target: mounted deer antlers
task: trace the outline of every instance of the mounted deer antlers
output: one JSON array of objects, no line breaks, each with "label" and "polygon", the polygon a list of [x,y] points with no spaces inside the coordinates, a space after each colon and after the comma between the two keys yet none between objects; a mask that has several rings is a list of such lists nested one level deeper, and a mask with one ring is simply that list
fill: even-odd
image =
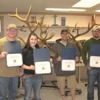
[{"label": "mounted deer antlers", "polygon": [[30,6],[29,10],[26,16],[26,18],[21,18],[18,14],[18,9],[16,7],[16,14],[8,14],[9,16],[18,18],[19,20],[25,23],[26,23],[26,24],[28,27],[31,33],[32,32],[36,30],[38,25],[37,21],[34,23],[37,23],[37,25],[34,29],[33,31],[29,22],[29,18],[31,11],[32,7]]},{"label": "mounted deer antlers", "polygon": [[[8,14],[9,16],[18,18],[19,20],[25,23],[26,23],[26,24],[28,27],[31,33],[35,31],[39,25],[40,29],[40,38],[38,35],[38,37],[40,40],[45,42],[46,44],[46,41],[52,38],[55,34],[53,31],[49,37],[46,36],[48,36],[48,32],[47,31],[49,27],[48,25],[47,27],[43,32],[42,28],[43,26],[44,14],[41,20],[41,22],[38,22],[36,19],[36,15],[35,17],[35,21],[31,22],[30,23],[29,18],[31,11],[32,7],[30,6],[29,10],[26,16],[26,18],[22,18],[18,15],[18,11],[16,7],[16,14]],[[35,28],[34,29],[33,31],[32,28],[30,24],[31,23],[36,23],[37,24]],[[45,33],[45,37],[41,36]]]},{"label": "mounted deer antlers", "polygon": [[[49,27],[48,25],[47,28],[44,30],[42,30],[43,26],[44,14],[42,18],[40,23],[39,21],[38,24],[40,28],[40,37],[37,38],[41,38],[40,39],[49,49],[50,47],[47,43],[46,41],[52,38],[55,34],[54,32],[51,33],[49,37],[48,36],[48,31],[47,31]],[[41,35],[45,34],[45,36],[44,37]]]},{"label": "mounted deer antlers", "polygon": [[[81,27],[77,27],[77,23],[76,22],[74,29],[73,27],[72,32],[68,26],[67,27],[68,31],[69,30],[71,38],[77,39],[76,38],[89,32],[95,25],[99,26],[100,24],[96,24],[95,15],[94,18],[94,23],[91,27],[90,25],[90,21],[88,24],[88,27],[86,31],[82,33],[79,34],[79,29],[80,31]],[[77,35],[75,37],[72,33],[76,30],[77,31]]]},{"label": "mounted deer antlers", "polygon": [[[31,33],[33,33],[37,28],[38,26],[40,29],[40,36],[38,36],[38,37],[42,44],[42,46],[45,45],[51,50],[51,47],[47,44],[47,40],[51,39],[55,34],[55,32],[52,32],[48,38],[48,31],[47,31],[49,27],[50,26],[45,27],[44,31],[43,28],[43,26],[44,14],[43,17],[42,17],[40,22],[37,21],[36,16],[34,17],[34,21],[29,21],[29,17],[31,12],[32,7],[30,6],[29,10],[26,16],[26,18],[22,18],[18,15],[18,11],[16,7],[16,14],[8,14],[9,16],[18,18],[19,20],[25,23],[26,23],[26,24],[28,27]],[[100,24],[96,24],[95,15],[93,16],[94,22],[90,27],[90,23],[88,23],[88,27],[86,31],[82,33],[79,34],[79,30],[82,28],[78,27],[77,28],[77,23],[76,23],[74,28],[71,30],[70,29],[67,25],[67,28],[70,34],[69,39],[75,42],[76,42],[78,49],[79,47],[80,53],[82,48],[82,47],[80,43],[74,39],[76,39],[76,38],[85,34],[89,32],[95,25],[99,26]],[[33,26],[29,24],[31,23],[35,23],[37,25],[35,27],[31,27]],[[77,33],[75,36],[72,34],[75,30]]]},{"label": "mounted deer antlers", "polygon": [[[54,32],[51,33],[49,37],[48,36],[48,31],[47,31],[49,27],[48,25],[45,29],[45,30],[42,29],[43,27],[44,14],[43,17],[42,16],[41,20],[39,23],[36,19],[36,15],[34,18],[34,21],[29,21],[29,17],[31,12],[32,7],[30,6],[29,10],[26,16],[26,18],[22,18],[18,15],[18,11],[16,7],[16,14],[8,14],[9,16],[18,18],[19,20],[25,23],[26,23],[26,24],[28,27],[31,33],[35,33],[34,32],[37,28],[38,26],[40,29],[40,36],[36,36],[39,38],[42,45],[42,46],[45,45],[51,50],[51,47],[47,44],[47,40],[51,39],[55,34]],[[32,30],[33,27],[31,27],[30,23],[36,23],[36,25],[34,29]],[[45,35],[44,37],[42,36]]]},{"label": "mounted deer antlers", "polygon": [[[75,42],[76,42],[78,48],[81,53],[82,46],[79,42],[75,40],[76,38],[85,34],[89,32],[93,27],[97,25],[98,27],[100,24],[97,24],[96,22],[95,15],[93,16],[94,22],[90,27],[90,22],[88,23],[88,27],[86,31],[82,33],[79,34],[79,29],[80,31],[81,27],[77,27],[77,23],[76,23],[74,28],[71,30],[70,29],[67,25],[67,29],[68,29],[70,35],[69,38],[71,40]],[[77,33],[75,37],[73,34],[73,32],[76,30]]]}]

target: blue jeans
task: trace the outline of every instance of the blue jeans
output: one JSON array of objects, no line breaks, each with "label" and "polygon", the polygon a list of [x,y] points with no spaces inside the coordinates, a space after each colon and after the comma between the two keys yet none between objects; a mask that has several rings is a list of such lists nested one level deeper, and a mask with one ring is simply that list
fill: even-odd
[{"label": "blue jeans", "polygon": [[8,94],[8,100],[15,100],[16,94],[17,96],[18,84],[18,77],[9,77],[11,78],[7,77],[1,77],[0,75],[0,100],[6,100],[7,92]]},{"label": "blue jeans", "polygon": [[87,91],[88,91],[87,99],[90,100],[94,100],[94,85],[97,80],[98,92],[98,100],[100,100],[100,69],[98,68],[92,68],[92,69],[87,71],[88,77],[88,87]]},{"label": "blue jeans", "polygon": [[28,77],[24,79],[23,80],[23,81],[25,92],[24,100],[30,100],[31,89],[32,90],[33,88],[34,96],[34,100],[40,100],[40,90],[42,82],[42,76],[38,76],[34,78]]}]

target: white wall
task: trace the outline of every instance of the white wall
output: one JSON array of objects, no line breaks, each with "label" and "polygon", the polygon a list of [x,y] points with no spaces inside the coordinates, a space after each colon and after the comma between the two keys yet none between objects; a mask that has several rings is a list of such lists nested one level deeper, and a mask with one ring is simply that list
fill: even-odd
[{"label": "white wall", "polygon": [[[86,31],[87,28],[86,27],[88,26],[88,22],[90,22],[91,18],[91,16],[85,16],[79,15],[81,16],[77,15],[69,15],[65,14],[67,15],[57,15],[56,22],[56,24],[61,25],[61,17],[66,17],[66,25],[70,27],[74,27],[77,22],[78,22],[78,25],[76,26],[80,27],[84,27],[86,28],[82,28],[80,31],[81,34],[82,32]],[[4,36],[6,33],[6,29],[8,24],[13,23],[14,23],[18,26],[20,26],[25,25],[25,24],[17,19],[18,18],[8,16],[7,14],[1,14],[0,16],[4,16]],[[55,36],[51,39],[48,41],[54,41],[59,38],[60,38],[60,32],[62,28],[63,27],[58,27],[54,28],[49,28],[48,33],[49,31],[49,35],[53,30],[56,32]],[[45,26],[46,25],[52,26],[50,25],[54,24],[54,18],[53,16],[55,15],[45,15],[44,22]],[[21,37],[26,41],[27,38],[29,33],[31,32],[27,29],[29,28],[25,29],[28,31],[26,32],[19,31],[19,35],[17,35]],[[83,39],[87,39],[91,37],[91,30],[88,34],[78,37],[77,40]],[[100,16],[96,16],[96,21],[99,25],[100,21]],[[40,20],[40,18],[44,15],[36,15],[38,20]],[[19,14],[21,17],[25,18],[26,14]],[[39,33],[39,29],[37,29],[35,33],[37,33],[39,36],[40,31]],[[74,32],[73,34],[75,34]]]}]

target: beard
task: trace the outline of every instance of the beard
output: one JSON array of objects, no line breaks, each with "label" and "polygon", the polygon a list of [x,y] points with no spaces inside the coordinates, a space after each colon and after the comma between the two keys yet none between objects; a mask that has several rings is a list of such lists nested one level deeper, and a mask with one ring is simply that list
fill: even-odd
[{"label": "beard", "polygon": [[99,36],[94,36],[94,38],[99,38]]}]

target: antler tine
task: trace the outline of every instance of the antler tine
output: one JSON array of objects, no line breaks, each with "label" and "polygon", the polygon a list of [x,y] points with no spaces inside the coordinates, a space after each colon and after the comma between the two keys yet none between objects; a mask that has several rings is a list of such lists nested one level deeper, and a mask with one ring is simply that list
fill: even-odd
[{"label": "antler tine", "polygon": [[44,40],[46,39],[48,35],[48,31],[45,31],[45,35]]},{"label": "antler tine", "polygon": [[35,28],[31,31],[32,33],[35,32],[38,26],[38,23]]},{"label": "antler tine", "polygon": [[43,31],[41,32],[44,32],[40,35],[42,36],[42,34],[45,33],[45,35],[44,39],[46,39],[48,35],[48,32],[47,31],[49,27],[49,24],[46,29]]},{"label": "antler tine", "polygon": [[71,31],[67,25],[67,28],[71,37],[74,38],[74,36],[73,36]]},{"label": "antler tine", "polygon": [[70,35],[72,33],[68,26],[66,26],[68,31],[69,31]]},{"label": "antler tine", "polygon": [[24,22],[25,20],[25,19],[20,17],[18,14],[18,9],[16,7],[16,14],[8,14],[9,16],[18,18],[20,20]]},{"label": "antler tine", "polygon": [[75,36],[74,38],[78,38],[76,37],[83,35],[87,33],[96,25],[98,25],[99,27],[100,24],[96,24],[94,23],[93,25],[84,32]]},{"label": "antler tine", "polygon": [[[42,29],[42,34],[41,35],[44,33],[46,33],[49,27],[49,24],[44,31]],[[41,25],[41,27],[42,27],[42,26]]]},{"label": "antler tine", "polygon": [[44,40],[48,40],[52,38],[55,34],[55,32],[52,32],[49,37]]},{"label": "antler tine", "polygon": [[47,27],[43,32],[43,33],[47,31],[49,27],[49,24]]},{"label": "antler tine", "polygon": [[31,5],[27,14],[24,22],[26,23],[32,33],[32,29],[28,21],[31,11],[32,7]]},{"label": "antler tine", "polygon": [[78,23],[78,21],[75,25],[75,26],[72,31],[73,33],[74,31],[75,30]]},{"label": "antler tine", "polygon": [[[42,21],[38,23],[40,27],[40,35],[41,39],[45,41],[45,43],[47,39],[48,40],[52,38],[55,34],[53,31],[50,36],[47,38],[48,34],[47,29],[48,31],[49,25],[48,25],[44,31],[42,29],[44,17],[44,14],[41,20]],[[45,37],[42,37],[42,34],[45,33]]]},{"label": "antler tine", "polygon": [[16,7],[16,14],[8,14],[9,16],[18,18],[19,20],[26,23],[30,30],[30,32],[31,30],[32,32],[31,27],[28,21],[32,7],[30,5],[30,8],[26,16],[26,18],[21,18],[18,14],[18,9]]},{"label": "antler tine", "polygon": [[[74,38],[75,40],[76,38],[89,32],[95,25],[99,26],[100,24],[97,24],[95,18],[96,18],[94,14],[93,19],[94,17],[94,23],[91,27],[90,24],[91,23],[88,23],[88,27],[86,31],[80,34],[77,33],[76,37],[75,35]],[[78,29],[78,31],[79,31],[79,30]]]},{"label": "antler tine", "polygon": [[47,30],[46,33],[44,34],[46,34],[44,38],[45,41],[50,39],[55,35],[55,31],[54,33],[53,31],[47,39],[48,34]]},{"label": "antler tine", "polygon": [[40,38],[43,39],[42,35],[43,33],[42,28],[43,24],[44,14],[43,17],[42,17],[40,22],[38,22],[38,24],[40,27]]},{"label": "antler tine", "polygon": [[31,13],[32,6],[30,6],[29,10],[26,16],[25,20],[28,21],[30,13]]},{"label": "antler tine", "polygon": [[47,32],[47,31],[49,27],[49,24],[47,27],[44,31],[42,29],[44,17],[44,14],[42,18],[41,17],[41,22],[38,22],[38,24],[40,27],[40,35],[41,39],[43,39],[47,37],[47,35],[44,37],[42,37],[42,34]]},{"label": "antler tine", "polygon": [[44,16],[44,13],[42,18],[41,16],[41,20],[38,24],[42,26],[43,26],[43,22],[45,14]]}]

